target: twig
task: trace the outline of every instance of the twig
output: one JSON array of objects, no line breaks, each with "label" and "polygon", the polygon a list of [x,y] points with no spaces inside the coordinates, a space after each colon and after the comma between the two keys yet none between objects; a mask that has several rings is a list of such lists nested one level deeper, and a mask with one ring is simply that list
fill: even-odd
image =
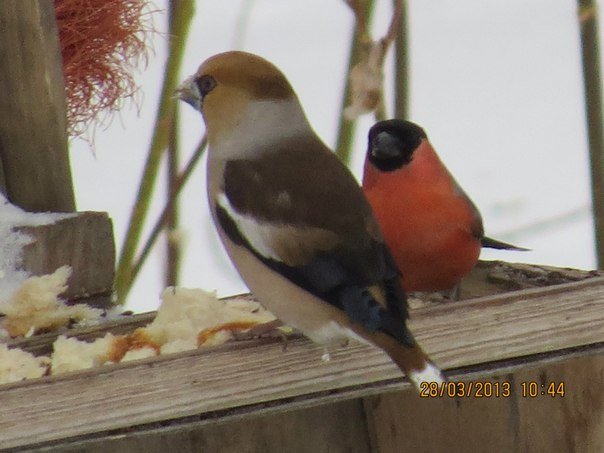
[{"label": "twig", "polygon": [[398,5],[398,27],[395,31],[394,46],[395,51],[394,76],[394,117],[404,119],[409,118],[409,86],[408,53],[407,6],[406,0],[393,0],[396,9]]},{"label": "twig", "polygon": [[185,168],[175,183],[173,197],[169,199],[139,255],[132,266],[131,271],[132,282],[137,277],[150,252],[163,228],[170,211],[172,207],[196,166],[203,155],[207,144],[207,139],[204,135],[196,151],[187,164]]},{"label": "twig", "polygon": [[[377,41],[373,41],[368,31],[365,23],[357,23],[356,28],[362,43],[361,54],[358,62],[350,71],[350,81],[351,103],[343,110],[344,116],[351,120],[364,113],[373,111],[376,119],[385,119],[387,115],[386,108],[383,98],[383,67],[386,53],[398,33],[401,23],[403,7],[402,0],[394,1],[394,7],[390,25],[386,34],[383,38]],[[366,17],[363,13],[359,2],[350,0],[346,2],[353,11],[358,22]]]},{"label": "twig", "polygon": [[366,42],[371,41],[370,35],[367,30],[371,15],[373,11],[373,0],[346,0],[347,3],[355,16],[355,32],[358,38],[362,42]]},{"label": "twig", "polygon": [[[351,153],[352,139],[354,135],[355,124],[355,120],[348,120],[343,113],[345,108],[351,101],[351,81],[349,75],[356,61],[360,59],[363,51],[363,47],[366,46],[366,25],[370,21],[373,10],[374,0],[364,1],[363,13],[360,12],[359,0],[352,0],[347,2],[355,14],[355,28],[350,47],[349,59],[346,74],[346,82],[343,94],[339,117],[338,134],[336,144],[336,154],[345,164],[349,164]],[[354,8],[351,3],[355,4]]]},{"label": "twig", "polygon": [[176,233],[179,221],[178,210],[178,202],[175,191],[178,183],[179,149],[178,131],[179,121],[179,109],[174,105],[173,114],[170,131],[168,148],[167,171],[167,200],[174,200],[166,218],[166,258],[165,281],[166,286],[176,286],[178,282],[178,277],[181,255],[180,241],[176,237]]},{"label": "twig", "polygon": [[152,195],[162,155],[167,145],[171,111],[174,102],[173,93],[179,79],[177,79],[182,61],[186,39],[194,12],[194,0],[179,0],[178,5],[174,10],[170,22],[170,32],[171,36],[168,57],[155,125],[150,147],[136,201],[132,212],[117,268],[115,286],[117,298],[117,303],[123,304],[133,282],[132,264],[140,238]]},{"label": "twig", "polygon": [[393,13],[390,25],[387,33],[382,40],[387,43],[392,43],[397,35],[398,35],[401,28],[401,21],[403,14],[403,10],[404,6],[403,4],[403,0],[393,0]]},{"label": "twig", "polygon": [[585,100],[591,169],[592,197],[596,250],[598,268],[604,268],[604,151],[602,89],[601,85],[600,68],[598,21],[596,10],[596,4],[594,0],[578,0],[578,16],[580,24],[581,43],[583,67]]}]

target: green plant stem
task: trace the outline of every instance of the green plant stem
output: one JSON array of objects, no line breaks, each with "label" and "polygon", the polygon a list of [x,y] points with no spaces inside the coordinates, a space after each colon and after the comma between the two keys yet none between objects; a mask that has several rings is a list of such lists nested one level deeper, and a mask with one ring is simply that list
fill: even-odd
[{"label": "green plant stem", "polygon": [[355,129],[356,121],[346,119],[343,113],[350,100],[351,84],[349,75],[351,70],[359,59],[366,45],[367,36],[366,31],[367,27],[370,22],[374,4],[374,0],[357,1],[357,8],[362,8],[363,10],[356,13],[355,29],[351,40],[349,58],[346,73],[346,82],[342,98],[339,116],[338,134],[335,149],[338,156],[347,166],[350,162],[353,138]]},{"label": "green plant stem", "polygon": [[600,72],[600,63],[598,36],[598,20],[597,5],[594,0],[578,0],[584,82],[585,100],[591,170],[592,198],[597,261],[599,270],[604,267],[604,140],[603,133],[602,92]]},{"label": "green plant stem", "polygon": [[194,0],[174,0],[172,7],[170,21],[170,41],[168,59],[166,66],[158,111],[151,144],[134,208],[132,212],[117,268],[115,287],[117,298],[117,303],[123,304],[132,285],[133,280],[131,264],[135,255],[152,196],[162,155],[167,146],[170,123],[171,107],[174,102],[173,94],[176,87],[185,47],[186,39],[194,12]]},{"label": "green plant stem", "polygon": [[202,157],[207,145],[207,139],[205,135],[201,141],[196,150],[183,171],[175,182],[173,194],[167,203],[152,230],[138,257],[132,266],[131,275],[133,280],[137,277],[149,254],[156,242],[161,232],[165,225],[172,207],[196,166]]},{"label": "green plant stem", "polygon": [[395,49],[394,80],[395,84],[394,91],[394,115],[396,118],[407,119],[409,115],[409,81],[408,40],[407,5],[407,0],[393,0],[393,4],[400,9],[400,22],[396,31],[394,45]]},{"label": "green plant stem", "polygon": [[173,199],[175,200],[168,212],[166,223],[166,257],[165,282],[166,286],[176,286],[178,282],[179,271],[181,259],[181,253],[180,242],[174,237],[174,233],[178,227],[179,223],[179,216],[178,201],[176,198],[176,189],[179,177],[178,172],[180,154],[179,149],[178,131],[179,127],[179,109],[174,105],[168,149],[167,170],[167,198],[168,202]]}]

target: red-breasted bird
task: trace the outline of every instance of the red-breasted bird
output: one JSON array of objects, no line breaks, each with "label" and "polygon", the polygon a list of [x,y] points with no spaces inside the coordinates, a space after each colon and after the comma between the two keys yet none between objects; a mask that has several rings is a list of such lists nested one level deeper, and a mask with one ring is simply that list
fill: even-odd
[{"label": "red-breasted bird", "polygon": [[256,55],[235,51],[215,55],[204,62],[195,74],[182,83],[177,91],[180,98],[201,112],[205,122],[209,145],[207,170],[208,174],[208,196],[212,217],[226,251],[243,279],[258,300],[281,320],[327,348],[344,344],[353,339],[378,346],[386,352],[417,388],[421,382],[444,382],[442,373],[420,348],[406,324],[408,316],[406,297],[400,283],[400,275],[366,199],[351,173],[313,131],[293,89],[283,74],[271,63]]},{"label": "red-breasted bird", "polygon": [[477,208],[451,175],[439,158],[422,128],[412,122],[396,119],[377,122],[369,131],[362,187],[381,227],[387,243],[402,274],[402,283],[405,291],[439,291],[452,289],[471,271],[477,261],[482,247],[512,250],[528,250],[484,236],[481,216]]}]

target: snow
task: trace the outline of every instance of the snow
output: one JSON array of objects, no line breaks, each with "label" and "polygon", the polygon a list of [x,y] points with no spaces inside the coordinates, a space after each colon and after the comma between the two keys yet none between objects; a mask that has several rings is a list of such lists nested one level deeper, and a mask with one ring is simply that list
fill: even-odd
[{"label": "snow", "polygon": [[[479,1],[473,0],[409,1],[410,119],[424,127],[443,161],[482,212],[487,235],[531,248],[531,253],[486,252],[482,258],[587,268],[596,266],[590,210],[553,225],[546,233],[523,227],[590,205],[588,161],[576,2],[543,0]],[[205,2],[197,7],[179,81],[195,71],[202,60],[215,53],[237,48],[262,55],[280,67],[294,86],[312,126],[328,145],[334,146],[354,17],[343,0],[255,0],[248,25],[240,27],[240,12],[245,0],[226,2]],[[95,156],[86,143],[73,141],[71,154],[79,207],[111,212],[118,247],[122,244],[150,140],[166,57],[168,40],[161,33],[155,36],[148,66],[137,77],[144,95],[141,105],[123,111],[107,129],[98,128]],[[181,197],[181,228],[188,233],[179,285],[215,289],[221,297],[247,290],[221,247],[211,222],[205,196],[205,163],[201,161]],[[152,252],[131,293],[127,307],[139,312],[157,309],[165,261],[163,243]],[[183,162],[190,157],[203,133],[203,120],[192,108],[181,108]],[[372,115],[363,115],[356,125],[352,170],[360,179],[367,131],[373,123]],[[374,39],[383,36],[390,20],[391,1],[378,0],[371,29]],[[148,218],[157,218],[165,202],[165,178],[160,176]],[[392,48],[385,67],[388,112],[392,113]],[[165,30],[166,14],[155,16],[157,30]],[[167,9],[168,0],[155,0],[158,9]],[[604,20],[604,7],[597,12]],[[153,222],[144,229],[148,234]]]},{"label": "snow", "polygon": [[74,214],[42,213],[29,213],[13,205],[0,193],[0,311],[2,311],[2,306],[29,276],[27,272],[21,269],[22,261],[22,249],[33,241],[30,236],[15,230],[16,227],[29,226],[38,226],[52,224],[57,221],[74,216]]}]

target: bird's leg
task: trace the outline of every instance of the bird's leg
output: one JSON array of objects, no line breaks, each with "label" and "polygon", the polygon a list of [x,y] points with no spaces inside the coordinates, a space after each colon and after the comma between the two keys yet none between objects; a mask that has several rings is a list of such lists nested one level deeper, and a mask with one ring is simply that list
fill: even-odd
[{"label": "bird's leg", "polygon": [[458,283],[451,289],[443,292],[443,296],[447,299],[451,300],[452,301],[459,301],[461,296],[461,283],[462,282]]}]

